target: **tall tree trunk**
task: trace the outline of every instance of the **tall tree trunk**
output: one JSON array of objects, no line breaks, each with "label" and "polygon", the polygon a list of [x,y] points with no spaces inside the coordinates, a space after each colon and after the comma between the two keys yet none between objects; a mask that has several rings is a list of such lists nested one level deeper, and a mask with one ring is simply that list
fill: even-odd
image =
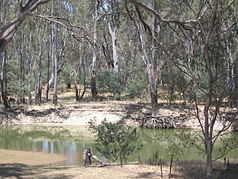
[{"label": "tall tree trunk", "polygon": [[[156,53],[157,51],[158,46],[153,37],[157,37],[157,28],[158,24],[157,22],[157,18],[153,16],[152,19],[153,24],[152,25],[152,38],[151,36],[152,44],[152,57],[151,65],[148,67],[146,68],[150,68],[148,70],[150,87],[151,95],[152,112],[152,116],[157,116],[158,108],[157,110],[158,104],[158,92],[157,90],[158,86],[158,82],[160,71],[160,66],[159,66],[157,61],[158,61]],[[157,7],[157,3],[155,1],[153,4],[155,11]],[[162,63],[161,61],[160,63]]]},{"label": "tall tree trunk", "polygon": [[[140,32],[140,38],[142,55],[142,59],[145,65],[146,65],[146,69],[148,78],[148,83],[150,92],[151,102],[152,112],[152,116],[157,116],[158,108],[158,95],[157,91],[159,75],[160,75],[160,71],[162,64],[162,61],[160,61],[161,64],[158,64],[157,59],[154,53],[155,53],[154,50],[149,52],[147,52],[146,40],[149,40],[147,39],[145,39],[145,34],[144,36],[143,32]],[[151,43],[152,47],[155,47],[154,43]],[[150,39],[152,38],[148,38]]]},{"label": "tall tree trunk", "polygon": [[92,99],[95,100],[97,99],[97,95],[96,80],[96,74],[94,71],[91,75],[91,81],[90,86],[91,84],[91,89]]},{"label": "tall tree trunk", "polygon": [[[57,92],[58,94],[57,88],[58,72],[58,59],[57,50],[58,44],[57,46],[58,40],[58,32],[57,25],[52,25],[51,37],[52,43],[52,50],[51,52],[52,64],[53,84],[53,99],[52,101],[54,105],[57,105],[58,103],[58,99]],[[55,14],[54,9],[55,5],[56,5],[53,0],[52,2],[51,13],[52,17]]]},{"label": "tall tree trunk", "polygon": [[[48,51],[47,67],[47,84],[45,86],[45,99],[47,103],[49,100],[49,89],[51,84],[50,82],[50,63],[51,59],[50,61],[51,55],[50,56],[52,49],[52,42],[51,37],[49,41],[50,43],[50,51]],[[53,79],[51,80],[52,82],[53,80]],[[52,76],[51,77],[52,79]]]},{"label": "tall tree trunk", "polygon": [[238,52],[238,50],[235,51],[233,55],[232,50],[230,46],[228,45],[227,44],[227,49],[228,57],[229,57],[227,61],[228,67],[228,78],[227,76],[228,86],[229,91],[228,102],[230,107],[234,107],[236,104],[237,98],[236,89],[235,72],[235,61],[234,61],[236,53]]},{"label": "tall tree trunk", "polygon": [[158,98],[157,85],[157,81],[159,81],[155,79],[157,78],[152,74],[149,73],[148,76],[149,80],[150,92],[151,101],[152,111],[152,116],[155,116],[153,117],[157,116],[158,108]]},{"label": "tall tree trunk", "polygon": [[20,71],[19,76],[19,81],[21,82],[20,91],[18,94],[18,98],[20,103],[25,103],[25,85],[24,87],[25,81],[25,67],[24,52],[23,45],[25,36],[24,38],[24,35],[23,30],[21,27],[20,32],[21,36],[19,40],[20,40],[19,45],[20,49],[19,47],[19,67]]},{"label": "tall tree trunk", "polygon": [[28,73],[27,77],[28,79],[28,85],[27,83],[28,87],[27,87],[28,89],[28,105],[32,105],[32,101],[31,88],[31,84],[32,68],[33,64],[32,51],[32,34],[30,31],[29,45],[28,50],[29,48],[29,52],[28,67]]},{"label": "tall tree trunk", "polygon": [[0,104],[2,104],[2,93],[0,91]]},{"label": "tall tree trunk", "polygon": [[[53,65],[52,69],[53,73],[52,71],[51,76],[46,85],[45,84],[44,93],[46,94],[46,98],[49,100],[48,96],[49,98],[49,91],[51,87],[54,83],[55,79],[54,64]],[[59,75],[62,70],[63,69],[61,69],[57,67],[57,76],[59,76]],[[53,61],[51,62],[55,63]]]},{"label": "tall tree trunk", "polygon": [[90,83],[91,87],[91,91],[92,99],[95,100],[96,100],[97,96],[96,78],[97,74],[97,63],[96,65],[97,61],[97,44],[96,46],[97,40],[97,25],[98,17],[97,6],[97,2],[95,2],[94,14],[94,18],[93,33],[94,31],[93,40],[93,55],[91,67],[91,81]]},{"label": "tall tree trunk", "polygon": [[6,50],[2,51],[1,50],[0,48],[0,55],[1,71],[1,92],[3,103],[5,108],[9,108],[10,106],[8,102],[7,91],[7,82],[6,65],[7,67],[6,63],[7,65],[6,60],[7,56],[6,54]]},{"label": "tall tree trunk", "polygon": [[55,55],[54,60],[54,82],[53,97],[53,104],[56,105],[58,104],[58,100],[57,91],[58,93],[57,88],[57,84],[58,72],[57,74],[58,68],[58,59]]},{"label": "tall tree trunk", "polygon": [[41,103],[42,92],[41,85],[41,72],[42,56],[43,52],[42,48],[44,40],[42,39],[43,37],[42,38],[43,33],[42,33],[40,28],[37,25],[36,29],[38,36],[38,45],[36,45],[40,48],[38,50],[39,52],[36,58],[35,65],[35,104],[40,105]]},{"label": "tall tree trunk", "polygon": [[41,103],[41,73],[40,71],[36,71],[35,74],[35,104],[40,105]]},{"label": "tall tree trunk", "polygon": [[79,97],[80,91],[80,86],[79,89],[76,82],[74,83],[75,89],[75,99],[77,102],[80,101],[80,95]]},{"label": "tall tree trunk", "polygon": [[78,71],[80,70],[75,70],[74,73],[74,80],[75,94],[75,98],[76,102],[80,101],[80,95],[79,97],[80,93],[80,87],[78,87],[77,79],[78,77]]},{"label": "tall tree trunk", "polygon": [[118,66],[118,58],[117,47],[116,40],[117,42],[116,35],[116,28],[111,26],[110,22],[109,24],[108,22],[109,32],[111,37],[112,43],[112,67],[113,72],[117,73],[119,71]]}]

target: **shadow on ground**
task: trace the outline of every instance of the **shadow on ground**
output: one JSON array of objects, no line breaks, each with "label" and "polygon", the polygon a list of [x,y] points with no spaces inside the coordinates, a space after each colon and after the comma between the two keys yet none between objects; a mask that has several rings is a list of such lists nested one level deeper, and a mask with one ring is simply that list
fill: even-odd
[{"label": "shadow on ground", "polygon": [[[180,178],[187,179],[202,179],[206,178],[206,176],[205,163],[198,161],[190,161],[192,162],[184,163],[180,163],[178,168],[177,168],[175,173],[179,173],[180,175],[179,179]],[[238,164],[231,164],[227,166],[225,166],[221,163],[217,163],[216,166],[218,166],[218,168],[214,168],[213,171],[213,178],[216,179],[238,179]]]},{"label": "shadow on ground", "polygon": [[215,174],[216,179],[238,179],[238,163],[236,164],[231,164],[226,167],[226,169],[222,170],[219,171],[219,170],[214,172]]},{"label": "shadow on ground", "polygon": [[[22,164],[14,163],[12,164],[0,164],[0,178],[15,178],[19,179],[28,178],[36,178],[41,179],[45,178],[58,179],[69,179],[73,177],[72,175],[58,174],[45,175],[48,169],[43,169],[39,167],[30,167],[26,165]],[[64,170],[67,168],[54,168],[54,170]]]},{"label": "shadow on ground", "polygon": [[26,167],[28,166],[21,164],[17,164],[13,163],[15,164],[0,164],[0,178],[13,177],[20,179],[22,178],[22,176],[32,175],[33,173],[30,171],[26,170]]}]

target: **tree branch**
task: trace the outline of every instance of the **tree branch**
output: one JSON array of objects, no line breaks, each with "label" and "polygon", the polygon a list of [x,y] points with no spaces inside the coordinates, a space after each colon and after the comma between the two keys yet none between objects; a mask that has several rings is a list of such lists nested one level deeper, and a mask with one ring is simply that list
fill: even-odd
[{"label": "tree branch", "polygon": [[0,51],[4,48],[7,43],[12,39],[18,28],[29,14],[36,10],[38,6],[45,4],[51,1],[52,0],[28,0],[25,6],[20,9],[18,14],[16,16],[10,23],[3,27],[0,31]]},{"label": "tree branch", "polygon": [[[62,17],[50,16],[45,16],[39,15],[32,13],[31,14],[31,15],[39,18],[44,19],[51,22],[58,24],[63,27],[68,31],[71,33],[72,37],[76,39],[78,41],[82,41],[82,39],[86,39],[93,47],[93,43],[94,44],[92,40],[88,38],[89,33],[84,33],[85,29],[82,27],[75,25],[74,25],[67,19]],[[80,32],[78,33],[75,32],[74,29],[80,29]],[[80,34],[81,32],[82,34],[82,35]]]},{"label": "tree branch", "polygon": [[191,31],[191,27],[190,27],[185,24],[196,22],[200,19],[193,19],[185,21],[180,21],[176,20],[166,19],[162,18],[160,14],[151,8],[150,8],[145,5],[141,3],[136,1],[137,0],[129,0],[130,3],[135,4],[133,5],[137,8],[142,8],[147,11],[151,13],[161,22],[168,23],[172,23],[180,26],[186,30],[187,30]]}]

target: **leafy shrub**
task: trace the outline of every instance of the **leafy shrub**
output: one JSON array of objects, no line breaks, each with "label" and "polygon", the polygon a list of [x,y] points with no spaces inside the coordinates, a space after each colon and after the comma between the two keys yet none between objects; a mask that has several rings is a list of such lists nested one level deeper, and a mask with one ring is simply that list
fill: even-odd
[{"label": "leafy shrub", "polygon": [[119,98],[122,92],[123,88],[123,82],[122,78],[119,73],[104,71],[98,74],[97,82],[99,90],[103,91],[104,92],[111,92],[115,98]]},{"label": "leafy shrub", "polygon": [[146,74],[142,72],[139,73],[130,80],[129,80],[126,91],[127,91],[128,95],[128,97],[132,99],[133,98],[143,98],[145,94],[147,87],[147,82],[148,84]]},{"label": "leafy shrub", "polygon": [[125,126],[121,123],[115,123],[107,122],[105,118],[104,122],[103,120],[100,125],[96,125],[93,121],[90,121],[90,129],[96,134],[97,150],[101,153],[107,158],[112,161],[115,162],[119,160],[122,165],[124,160],[124,162],[125,162],[129,155],[139,150],[142,147],[132,143],[135,142],[138,138],[138,134],[136,129],[128,126]]},{"label": "leafy shrub", "polygon": [[161,86],[164,92],[163,98],[164,97],[169,103],[171,103],[177,99],[187,100],[185,98],[185,94],[188,88],[188,83],[184,76],[180,71],[175,68],[170,67],[167,71],[165,70],[163,71],[162,76],[163,81],[163,85]]}]

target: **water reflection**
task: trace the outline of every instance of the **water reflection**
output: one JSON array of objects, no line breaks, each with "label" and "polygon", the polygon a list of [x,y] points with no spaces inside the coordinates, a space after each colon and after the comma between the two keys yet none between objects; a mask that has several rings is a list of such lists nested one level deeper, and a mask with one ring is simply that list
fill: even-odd
[{"label": "water reflection", "polygon": [[[91,149],[93,154],[100,156],[105,162],[105,159],[98,153],[96,149],[96,145],[92,134],[85,128],[80,127],[71,129],[66,127],[43,127],[21,126],[23,127],[4,128],[0,128],[0,148],[5,149],[19,150],[39,152],[53,153],[64,154],[68,159],[63,163],[66,165],[75,165],[82,164],[82,155],[83,149],[87,147]],[[158,160],[162,159],[166,160],[170,158],[170,154],[171,146],[175,148],[172,150],[175,154],[175,158],[182,160],[195,160],[205,158],[199,152],[196,148],[187,148],[182,145],[179,140],[179,136],[183,130],[150,130],[146,129],[144,130],[140,130],[140,140],[138,141],[138,145],[143,145],[143,148],[139,151],[131,156],[130,155],[129,161],[148,161],[152,159]],[[230,153],[230,157],[237,157],[238,152],[237,150]]]}]

